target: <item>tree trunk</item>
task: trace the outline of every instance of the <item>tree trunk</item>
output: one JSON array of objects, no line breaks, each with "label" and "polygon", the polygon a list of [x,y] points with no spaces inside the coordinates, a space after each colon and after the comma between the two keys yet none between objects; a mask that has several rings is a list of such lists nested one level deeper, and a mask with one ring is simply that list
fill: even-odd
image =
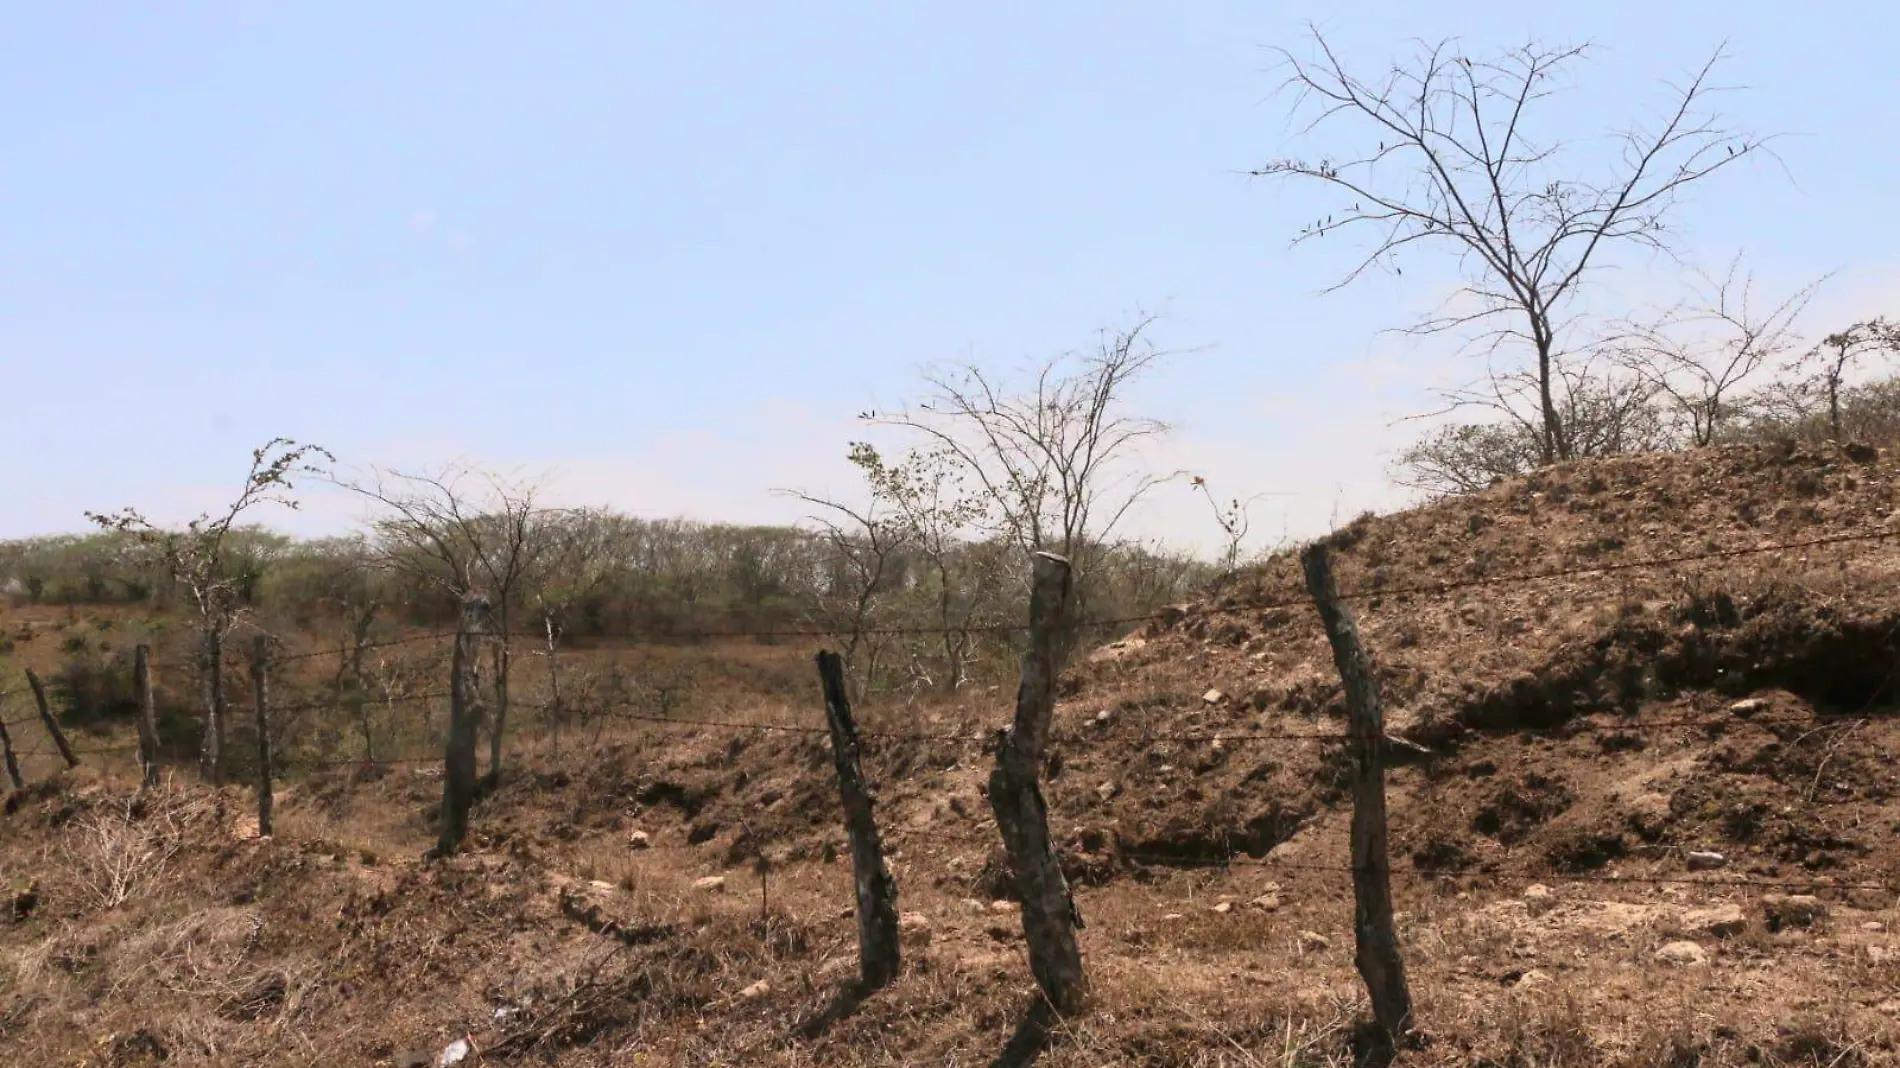
[{"label": "tree trunk", "polygon": [[155,698],[150,666],[150,650],[147,644],[138,644],[135,649],[135,684],[140,708],[138,725],[139,757],[142,770],[142,784],[146,787],[156,786],[158,777],[159,741],[157,732]]},{"label": "tree trunk", "polygon": [[1038,783],[1055,702],[1057,679],[1061,670],[1071,586],[1069,561],[1050,553],[1035,554],[1028,648],[1024,657],[1014,722],[1003,736],[989,784],[989,797],[1013,870],[1032,970],[1052,1009],[1066,1016],[1081,1011],[1088,993],[1076,932],[1083,924],[1059,865],[1047,825],[1047,808]]},{"label": "tree trunk", "polygon": [[1383,772],[1384,728],[1379,689],[1350,610],[1342,601],[1331,568],[1327,546],[1322,542],[1308,547],[1301,555],[1307,583],[1327,634],[1346,695],[1350,717],[1348,741],[1354,765],[1351,841],[1355,906],[1356,966],[1368,988],[1376,1021],[1395,1046],[1412,1028],[1412,1004],[1394,925],[1387,838],[1387,816]]},{"label": "tree trunk", "polygon": [[39,717],[55,744],[62,758],[69,768],[77,767],[79,762],[57,722],[52,712],[43,681],[32,669],[26,669],[25,674],[35,700]]},{"label": "tree trunk", "polygon": [[842,658],[833,652],[819,652],[817,659],[847,832],[852,854],[860,951],[860,989],[866,993],[886,986],[896,977],[900,965],[899,922],[896,885],[886,865],[874,816],[872,797],[863,780],[859,756],[859,742],[847,695]]},{"label": "tree trunk", "polygon": [[1562,431],[1561,421],[1554,402],[1553,379],[1553,360],[1550,341],[1540,336],[1536,340],[1538,355],[1539,398],[1543,433],[1542,462],[1547,465],[1569,458],[1569,450]]},{"label": "tree trunk", "polygon": [[475,670],[480,651],[480,641],[488,606],[481,595],[472,595],[464,601],[452,656],[450,728],[445,755],[444,792],[437,856],[452,856],[460,847],[467,833],[469,812],[473,802],[477,775],[477,726],[479,719],[480,690]]},{"label": "tree trunk", "polygon": [[495,708],[491,723],[488,783],[491,788],[500,782],[502,762],[504,734],[509,707],[509,638],[505,615],[501,621],[501,635],[493,653],[495,677],[494,682]]},{"label": "tree trunk", "polygon": [[268,715],[268,639],[262,635],[254,636],[251,663],[255,721],[258,751],[257,787],[260,838],[272,836],[273,789],[272,784],[272,757]]},{"label": "tree trunk", "polygon": [[0,717],[0,756],[4,757],[5,769],[13,789],[18,790],[24,789],[25,785],[4,719]]},{"label": "tree trunk", "polygon": [[223,782],[222,746],[226,722],[226,704],[223,676],[223,628],[215,623],[208,626],[204,635],[204,677],[206,712],[201,748],[200,769],[202,779],[216,785]]}]

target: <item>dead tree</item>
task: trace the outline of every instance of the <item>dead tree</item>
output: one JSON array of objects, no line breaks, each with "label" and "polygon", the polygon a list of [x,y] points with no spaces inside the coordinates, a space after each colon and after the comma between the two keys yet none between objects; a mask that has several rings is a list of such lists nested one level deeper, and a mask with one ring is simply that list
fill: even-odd
[{"label": "dead tree", "polygon": [[150,665],[150,647],[142,643],[135,647],[134,683],[139,703],[138,738],[138,752],[142,773],[142,785],[147,787],[156,786],[158,777],[159,742],[156,725],[156,704]]},{"label": "dead tree", "polygon": [[41,722],[51,737],[61,756],[69,768],[77,767],[79,762],[52,712],[43,681],[32,669],[26,669],[25,674],[33,695]]},{"label": "dead tree", "polygon": [[268,637],[258,634],[253,640],[251,663],[258,762],[257,781],[259,828],[259,837],[271,837],[272,831],[273,788],[272,784],[273,766],[268,714]]},{"label": "dead tree", "polygon": [[894,980],[900,967],[899,922],[896,885],[886,865],[873,811],[873,801],[860,768],[858,735],[847,695],[843,661],[837,653],[820,651],[817,660],[844,813],[844,820],[852,854],[860,951],[860,989],[864,994],[884,987]]},{"label": "dead tree", "polygon": [[1024,657],[1013,725],[1003,733],[987,789],[1014,875],[1032,971],[1051,1008],[1064,1016],[1081,1011],[1088,993],[1076,932],[1084,925],[1061,869],[1047,824],[1047,807],[1039,785],[1065,648],[1072,644],[1064,637],[1071,590],[1070,562],[1049,552],[1034,555],[1028,647]]},{"label": "dead tree", "polygon": [[467,833],[469,813],[473,803],[477,779],[476,754],[481,695],[476,669],[489,610],[487,599],[473,594],[464,601],[452,655],[450,724],[445,756],[444,789],[440,834],[436,854],[445,857],[458,851]]},{"label": "dead tree", "polygon": [[1850,367],[1871,354],[1900,352],[1900,325],[1880,318],[1857,323],[1827,336],[1796,364],[1816,369],[1814,380],[1826,398],[1830,433],[1833,440],[1841,441],[1844,435],[1841,396]]},{"label": "dead tree", "polygon": [[1494,407],[1535,432],[1543,464],[1570,459],[1577,453],[1561,410],[1562,371],[1578,316],[1574,306],[1587,280],[1619,248],[1668,252],[1672,246],[1671,224],[1686,191],[1716,173],[1765,149],[1766,140],[1726,129],[1707,105],[1720,88],[1710,80],[1723,55],[1718,52],[1673,92],[1667,109],[1657,123],[1633,124],[1614,137],[1623,152],[1604,178],[1589,177],[1594,167],[1568,157],[1577,143],[1542,134],[1540,105],[1558,91],[1559,81],[1589,49],[1527,45],[1494,57],[1467,57],[1453,40],[1430,44],[1369,78],[1351,71],[1316,29],[1311,60],[1281,50],[1294,112],[1308,133],[1322,127],[1357,127],[1359,144],[1339,157],[1279,158],[1254,173],[1315,183],[1332,193],[1336,205],[1298,233],[1295,246],[1342,231],[1372,231],[1372,247],[1330,289],[1339,289],[1379,266],[1402,273],[1396,255],[1415,245],[1449,247],[1465,275],[1456,302],[1410,327],[1416,334],[1465,334],[1492,358],[1513,347],[1525,353],[1523,367],[1496,366],[1482,386],[1447,392],[1450,404]]},{"label": "dead tree", "polygon": [[13,789],[18,790],[24,789],[25,785],[7,727],[3,717],[4,708],[0,706],[0,756],[3,756],[7,775]]},{"label": "dead tree", "polygon": [[1392,1043],[1402,1041],[1412,1028],[1412,1005],[1394,924],[1387,837],[1387,816],[1383,767],[1385,740],[1379,689],[1350,610],[1343,601],[1331,570],[1328,548],[1323,542],[1309,546],[1301,555],[1306,582],[1323,623],[1346,694],[1350,720],[1348,743],[1354,767],[1351,843],[1355,907],[1356,965],[1368,989],[1377,1023]]}]

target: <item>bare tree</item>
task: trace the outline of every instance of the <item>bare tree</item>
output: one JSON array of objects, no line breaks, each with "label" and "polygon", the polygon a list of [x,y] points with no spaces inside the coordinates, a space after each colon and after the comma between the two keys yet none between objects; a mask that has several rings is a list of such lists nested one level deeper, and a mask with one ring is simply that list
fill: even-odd
[{"label": "bare tree", "polygon": [[1219,568],[1224,572],[1232,572],[1239,566],[1244,545],[1252,530],[1251,506],[1269,494],[1255,494],[1245,499],[1233,498],[1223,502],[1214,496],[1211,486],[1205,477],[1196,475],[1190,478],[1190,488],[1199,492],[1208,505],[1224,539]]},{"label": "bare tree", "polygon": [[224,766],[223,744],[226,734],[226,702],[224,690],[224,640],[239,618],[256,575],[233,566],[231,547],[239,519],[257,507],[274,504],[295,510],[299,503],[290,496],[296,476],[323,472],[309,461],[315,456],[334,464],[334,458],[319,446],[275,438],[253,452],[251,466],[237,495],[223,512],[201,514],[181,531],[161,529],[132,507],[110,514],[87,512],[87,518],[105,529],[136,535],[142,545],[155,552],[165,572],[188,591],[199,618],[205,710],[201,750],[201,774],[212,783],[222,782]]},{"label": "bare tree", "polygon": [[1614,136],[1622,152],[1602,177],[1586,177],[1595,167],[1570,159],[1575,142],[1537,133],[1539,106],[1560,90],[1560,79],[1589,53],[1587,46],[1546,47],[1532,43],[1492,58],[1471,58],[1453,40],[1422,46],[1413,57],[1370,79],[1350,71],[1320,31],[1311,30],[1317,54],[1309,61],[1282,49],[1295,116],[1306,116],[1304,130],[1349,125],[1363,138],[1359,148],[1340,157],[1276,159],[1254,173],[1315,182],[1338,196],[1339,206],[1300,232],[1296,245],[1342,230],[1371,230],[1375,246],[1331,288],[1343,287],[1380,265],[1399,271],[1396,253],[1415,244],[1447,245],[1456,252],[1465,280],[1453,302],[1410,328],[1420,334],[1468,332],[1494,356],[1515,346],[1528,351],[1528,368],[1493,367],[1489,389],[1450,391],[1452,404],[1486,404],[1516,411],[1527,398],[1534,407],[1541,463],[1551,463],[1578,454],[1561,412],[1561,369],[1577,317],[1575,303],[1589,277],[1618,246],[1670,252],[1672,220],[1688,188],[1764,148],[1765,140],[1725,129],[1708,105],[1721,88],[1710,80],[1723,56],[1719,50],[1684,83],[1670,86],[1670,100],[1658,122],[1633,124]]},{"label": "bare tree", "polygon": [[544,528],[550,514],[537,505],[540,482],[506,479],[456,464],[434,473],[412,474],[372,469],[367,478],[338,484],[370,501],[383,511],[371,521],[383,565],[436,587],[459,603],[479,592],[492,607],[497,637],[492,646],[494,713],[489,723],[490,761],[488,775],[491,785],[499,779],[509,702],[510,640],[513,615],[525,578],[545,547]]},{"label": "bare tree", "polygon": [[1875,354],[1900,352],[1900,325],[1880,317],[1856,323],[1825,337],[1796,363],[1798,367],[1814,369],[1813,381],[1826,399],[1830,432],[1837,442],[1843,437],[1842,405],[1841,401],[1843,386],[1850,369],[1865,358]]},{"label": "bare tree", "polygon": [[1748,379],[1795,345],[1794,324],[1822,283],[1816,281],[1766,309],[1756,300],[1753,274],[1742,273],[1739,255],[1720,279],[1701,272],[1693,295],[1643,321],[1627,320],[1619,330],[1620,340],[1613,346],[1614,358],[1665,398],[1687,428],[1689,444],[1699,447],[1712,444],[1725,424],[1738,414],[1735,397]]},{"label": "bare tree", "polygon": [[545,532],[546,544],[532,577],[534,607],[539,618],[543,647],[538,653],[546,662],[549,690],[547,717],[554,727],[555,754],[559,754],[561,731],[568,717],[568,708],[562,688],[558,653],[571,624],[571,613],[607,584],[616,563],[617,532],[609,514],[582,509],[568,512],[549,522]]},{"label": "bare tree", "polygon": [[1017,544],[1028,555],[1045,550],[1069,560],[1079,578],[1075,596],[1083,600],[1090,569],[1129,510],[1156,486],[1175,477],[1144,472],[1137,461],[1140,447],[1167,432],[1166,423],[1128,413],[1126,389],[1164,357],[1147,336],[1155,319],[1143,316],[1127,329],[1103,332],[1093,352],[1060,356],[1036,366],[1023,390],[1013,390],[994,374],[970,363],[925,372],[926,398],[893,414],[865,413],[867,422],[913,431],[984,500],[993,533]]},{"label": "bare tree", "polygon": [[902,565],[902,554],[910,545],[910,530],[901,517],[890,515],[877,496],[861,508],[798,491],[780,491],[817,509],[811,518],[830,547],[836,572],[822,580],[812,607],[819,623],[843,643],[842,662],[860,688],[874,687],[884,643],[883,636],[873,632],[877,606],[896,581]]}]

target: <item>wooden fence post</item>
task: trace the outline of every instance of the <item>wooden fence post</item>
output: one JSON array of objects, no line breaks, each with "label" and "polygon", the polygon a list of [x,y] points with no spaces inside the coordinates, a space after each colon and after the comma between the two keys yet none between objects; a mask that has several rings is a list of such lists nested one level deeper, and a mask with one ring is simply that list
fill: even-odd
[{"label": "wooden fence post", "polygon": [[1394,925],[1387,838],[1387,813],[1384,782],[1384,722],[1378,686],[1349,608],[1343,602],[1331,569],[1328,547],[1323,541],[1307,547],[1301,554],[1306,583],[1321,617],[1344,688],[1350,717],[1348,740],[1354,766],[1351,844],[1355,905],[1356,966],[1367,986],[1377,1023],[1394,1046],[1412,1029],[1412,1004]]},{"label": "wooden fence post", "polygon": [[469,813],[475,795],[477,773],[476,758],[480,695],[476,671],[480,650],[480,640],[489,606],[485,597],[473,593],[464,600],[453,650],[451,668],[451,714],[445,757],[444,792],[437,856],[453,856],[466,836]]},{"label": "wooden fence post", "polygon": [[61,756],[69,768],[77,767],[79,762],[52,713],[43,681],[33,670],[27,669],[25,673],[34,697],[40,719],[53,740]]},{"label": "wooden fence post", "polygon": [[1065,629],[1071,589],[1071,569],[1068,560],[1051,553],[1035,554],[1028,648],[1024,656],[1014,721],[1003,735],[989,785],[989,796],[1010,861],[1022,907],[1022,920],[1033,972],[1052,1009],[1065,1016],[1082,1010],[1088,992],[1076,932],[1083,924],[1059,864],[1048,829],[1046,804],[1038,783],[1052,718],[1063,650],[1071,644]]},{"label": "wooden fence post", "polygon": [[4,756],[5,768],[13,789],[18,790],[24,789],[25,785],[4,719],[5,705],[0,703],[0,751]]},{"label": "wooden fence post", "polygon": [[493,652],[495,706],[490,733],[490,758],[488,774],[488,787],[492,788],[500,783],[503,754],[504,735],[510,702],[508,685],[510,666],[510,649],[508,643],[511,636],[504,629]]},{"label": "wooden fence post", "polygon": [[884,987],[896,978],[900,965],[899,924],[896,884],[886,865],[874,816],[872,797],[863,780],[859,755],[859,741],[847,694],[842,658],[837,653],[822,651],[816,655],[853,863],[860,956],[860,990],[865,993]]},{"label": "wooden fence post", "polygon": [[260,837],[272,836],[273,776],[271,743],[268,720],[268,638],[262,634],[254,636],[251,661],[255,717],[258,751],[258,777],[257,781],[259,828]]},{"label": "wooden fence post", "polygon": [[156,786],[158,776],[158,744],[155,699],[150,667],[150,650],[148,645],[141,643],[135,649],[134,682],[140,706],[138,726],[138,754],[142,770],[142,784],[146,787]]},{"label": "wooden fence post", "polygon": [[222,629],[215,623],[208,626],[204,634],[203,663],[206,711],[200,758],[201,778],[215,785],[221,785],[223,780],[223,748],[227,708],[223,674],[224,662]]}]

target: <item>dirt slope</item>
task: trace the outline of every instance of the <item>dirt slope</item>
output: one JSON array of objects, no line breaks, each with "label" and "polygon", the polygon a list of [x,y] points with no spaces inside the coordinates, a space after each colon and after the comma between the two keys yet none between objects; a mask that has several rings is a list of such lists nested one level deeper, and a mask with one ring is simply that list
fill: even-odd
[{"label": "dirt slope", "polygon": [[[1900,661],[1899,548],[1876,540],[1518,582],[1503,579],[1890,530],[1895,458],[1869,453],[1739,448],[1575,465],[1404,514],[1355,522],[1342,538],[1338,570],[1347,591],[1414,589],[1353,599],[1406,757],[1389,784],[1402,933],[1428,1044],[1411,1063],[1491,1065],[1874,1065],[1900,1059],[1900,948],[1891,935],[1900,858],[1900,729],[1892,687]],[[175,785],[131,808],[125,783],[87,771],[14,798],[0,826],[0,879],[18,896],[0,926],[0,1059],[10,1063],[401,1064],[468,1036],[474,1064],[974,1064],[1003,1048],[1031,989],[982,788],[1007,692],[951,704],[864,708],[869,767],[911,925],[904,978],[818,1038],[794,1034],[849,974],[854,923],[827,746],[820,734],[630,724],[577,757],[538,753],[477,810],[475,852],[446,863],[420,863],[441,781],[430,767],[325,775],[291,787],[274,841],[248,836],[244,793]],[[1047,795],[1082,913],[1097,1006],[1044,1056],[1048,1065],[1348,1064],[1362,999],[1353,973],[1339,684],[1293,559],[1281,557],[1076,665],[1066,683]],[[759,702],[740,718],[811,726],[816,705]]]}]

